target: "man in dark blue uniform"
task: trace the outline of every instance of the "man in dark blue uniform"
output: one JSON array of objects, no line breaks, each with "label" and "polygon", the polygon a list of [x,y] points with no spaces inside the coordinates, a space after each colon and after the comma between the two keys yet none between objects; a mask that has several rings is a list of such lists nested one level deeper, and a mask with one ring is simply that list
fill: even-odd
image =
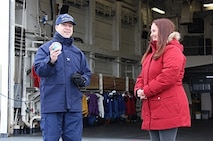
[{"label": "man in dark blue uniform", "polygon": [[58,16],[56,20],[55,27],[56,32],[55,33],[53,39],[40,46],[36,54],[34,63],[35,71],[40,77],[40,89],[41,111],[41,128],[44,141],[59,141],[60,137],[65,141],[82,141],[82,131],[83,127],[82,116],[82,94],[79,88],[84,87],[89,85],[91,76],[91,72],[86,58],[83,52],[73,44],[73,40],[72,36],[73,32],[73,26],[76,25],[74,19],[71,15],[63,14]]}]

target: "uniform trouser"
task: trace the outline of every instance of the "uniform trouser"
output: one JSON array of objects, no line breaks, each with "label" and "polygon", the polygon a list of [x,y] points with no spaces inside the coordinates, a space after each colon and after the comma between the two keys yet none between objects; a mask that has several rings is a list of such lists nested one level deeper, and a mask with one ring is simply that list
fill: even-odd
[{"label": "uniform trouser", "polygon": [[43,141],[59,141],[60,137],[61,137],[63,141],[81,141],[82,139],[83,122],[82,121],[82,113],[80,112],[65,112],[61,113],[54,113],[42,114],[41,117],[41,124],[40,122],[43,139]]},{"label": "uniform trouser", "polygon": [[176,139],[178,128],[171,128],[173,129],[161,130],[150,130],[149,133],[151,141],[175,141]]}]

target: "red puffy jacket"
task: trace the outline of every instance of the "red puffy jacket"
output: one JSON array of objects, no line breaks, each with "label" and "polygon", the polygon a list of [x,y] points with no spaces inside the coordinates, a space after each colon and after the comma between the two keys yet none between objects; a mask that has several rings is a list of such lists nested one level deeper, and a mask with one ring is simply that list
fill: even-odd
[{"label": "red puffy jacket", "polygon": [[174,39],[168,43],[166,47],[164,52],[160,58],[156,60],[152,59],[152,56],[155,50],[155,43],[152,47],[153,52],[148,55],[144,61],[142,65],[142,69],[140,74],[137,79],[134,89],[135,94],[138,89],[143,89],[145,94],[148,97],[142,101],[142,109],[141,116],[143,121],[141,128],[145,130],[160,130],[173,128],[178,127],[190,127],[191,123],[188,100],[186,94],[182,85],[182,80],[184,76],[184,70],[186,62],[186,58],[183,54],[183,46],[176,40]]}]

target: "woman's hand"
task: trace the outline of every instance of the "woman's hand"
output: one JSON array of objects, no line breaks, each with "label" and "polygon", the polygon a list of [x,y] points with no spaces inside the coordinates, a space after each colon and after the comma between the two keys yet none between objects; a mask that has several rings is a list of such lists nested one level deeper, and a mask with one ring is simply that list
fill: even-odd
[{"label": "woman's hand", "polygon": [[137,96],[141,99],[147,99],[146,95],[144,94],[144,90],[140,89],[138,90],[137,91]]}]

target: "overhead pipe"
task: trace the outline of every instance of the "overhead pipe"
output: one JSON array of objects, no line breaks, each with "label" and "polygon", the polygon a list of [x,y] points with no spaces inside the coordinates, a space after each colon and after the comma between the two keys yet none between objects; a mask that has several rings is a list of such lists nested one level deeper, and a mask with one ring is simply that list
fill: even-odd
[{"label": "overhead pipe", "polygon": [[[14,61],[15,51],[15,18],[15,1],[10,0],[9,5],[9,24],[9,57],[9,63],[8,68],[9,66],[8,83],[8,90],[9,94],[8,94],[10,99],[14,99],[14,75],[15,75],[14,71],[15,59]],[[14,116],[14,102],[13,100],[9,100],[8,103],[8,123],[7,128],[8,134],[13,134]],[[3,122],[5,122],[4,120]]]},{"label": "overhead pipe", "polygon": [[[25,69],[23,72],[23,82],[22,97],[21,113],[21,118],[24,124],[29,127],[30,125],[26,118],[26,113],[25,109],[27,108],[26,105],[26,100],[27,102],[26,95],[26,81],[25,83],[26,78]],[[21,34],[20,49],[19,63],[18,78],[18,83],[22,83],[19,81],[21,81],[20,76],[21,78],[22,62],[22,57],[23,41],[23,36],[24,30],[25,29],[21,28]],[[22,19],[22,25],[25,25],[26,26],[25,22],[26,18],[26,8],[25,10],[26,4],[26,0],[23,0],[23,4]],[[25,68],[26,64],[26,60],[24,60],[24,63],[23,68]],[[23,58],[26,59],[26,57]],[[26,50],[25,51],[26,53]]]},{"label": "overhead pipe", "polygon": [[[33,118],[31,114],[30,117],[27,112],[28,111],[26,111],[29,105],[28,104],[29,100],[28,102],[28,95],[26,91],[27,91],[26,84],[27,86],[26,81],[26,69],[25,71],[27,64],[28,52],[31,52],[31,65],[33,64],[35,52],[36,52],[38,48],[36,48],[35,44],[42,44],[45,42],[41,41],[32,41],[32,47],[26,47],[25,52],[26,55],[24,56],[23,69],[23,90],[22,94],[23,92],[22,99],[21,114],[22,120],[27,127],[32,127],[31,119],[30,120],[29,122],[29,117],[31,118],[34,119],[34,116]],[[38,11],[39,9],[39,0],[38,0],[37,5],[37,12],[40,12]],[[23,9],[23,16],[21,17],[25,18],[25,14]],[[40,31],[40,35],[41,37],[41,33]],[[24,4],[23,7],[25,7]],[[25,0],[24,3],[25,5]],[[37,20],[39,20],[38,18]]]}]

